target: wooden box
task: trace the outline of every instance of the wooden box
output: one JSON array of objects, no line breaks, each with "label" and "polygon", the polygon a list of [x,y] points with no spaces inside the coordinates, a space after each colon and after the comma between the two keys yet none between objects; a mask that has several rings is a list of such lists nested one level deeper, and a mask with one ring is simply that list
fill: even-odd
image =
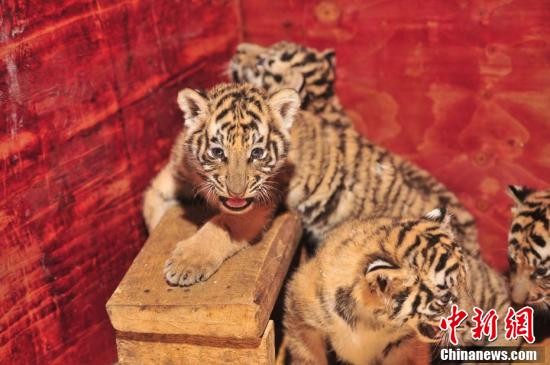
[{"label": "wooden box", "polygon": [[274,327],[269,318],[296,248],[301,230],[298,218],[288,212],[277,217],[262,241],[227,260],[215,274],[205,282],[188,287],[171,287],[166,284],[162,273],[163,265],[176,242],[193,234],[197,228],[186,216],[184,208],[176,207],[168,211],[159,225],[152,233],[107,304],[107,310],[112,324],[116,331],[118,356],[120,364],[271,364],[275,362]]}]

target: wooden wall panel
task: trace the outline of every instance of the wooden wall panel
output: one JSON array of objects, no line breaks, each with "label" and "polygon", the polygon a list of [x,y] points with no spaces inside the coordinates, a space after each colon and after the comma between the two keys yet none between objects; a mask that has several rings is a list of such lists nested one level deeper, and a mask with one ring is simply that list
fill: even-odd
[{"label": "wooden wall panel", "polygon": [[141,195],[148,181],[166,159],[171,142],[182,125],[175,101],[177,90],[184,86],[205,87],[223,79],[222,73],[239,37],[237,5],[235,1],[91,1],[7,1],[2,4],[0,27],[0,317],[0,364],[108,364],[115,360],[115,343],[104,305],[144,241],[145,233],[140,213]]},{"label": "wooden wall panel", "polygon": [[540,0],[474,1],[403,0],[241,1],[66,0],[62,1],[6,0],[0,10],[0,364],[87,363],[106,364],[115,360],[114,337],[103,306],[145,238],[139,207],[143,188],[162,164],[182,120],[174,101],[177,90],[184,86],[208,86],[223,79],[222,71],[242,33],[245,40],[267,44],[286,38],[320,48],[336,47],[338,58],[338,91],[361,133],[426,167],[454,190],[479,219],[485,256],[499,268],[504,269],[509,201],[502,191],[507,183],[522,183],[540,187],[550,185],[550,134],[548,104],[550,97],[550,4]]},{"label": "wooden wall panel", "polygon": [[507,184],[528,184],[534,187],[550,186],[550,39],[550,2],[535,0],[479,1],[400,0],[378,1],[372,0],[262,1],[242,0],[245,40],[267,45],[282,39],[287,39],[319,48],[335,48],[337,59],[337,92],[352,115],[359,131],[371,139],[412,160],[430,171],[453,190],[478,219],[484,256],[499,269],[506,268],[506,246],[510,201],[503,191]]}]

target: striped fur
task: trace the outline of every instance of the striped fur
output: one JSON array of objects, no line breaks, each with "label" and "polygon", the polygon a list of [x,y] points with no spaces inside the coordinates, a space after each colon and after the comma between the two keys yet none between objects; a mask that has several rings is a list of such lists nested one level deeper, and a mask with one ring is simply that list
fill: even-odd
[{"label": "striped fur", "polygon": [[[267,217],[282,202],[290,209],[300,214],[305,228],[317,242],[336,226],[353,218],[380,216],[398,217],[405,216],[418,216],[437,207],[443,207],[453,212],[452,226],[458,240],[466,251],[473,254],[478,253],[477,234],[472,216],[462,207],[455,196],[425,171],[361,137],[351,126],[324,122],[308,111],[295,112],[299,105],[295,92],[288,89],[280,90],[272,96],[248,84],[222,84],[203,95],[188,90],[181,93],[180,106],[186,116],[186,127],[176,140],[169,163],[152,182],[145,195],[144,216],[149,229],[153,228],[167,209],[178,202],[178,197],[192,198],[196,194],[201,195],[231,223],[219,223],[217,227],[233,227],[234,232],[245,228],[248,233],[239,235],[247,242],[258,237],[269,222],[265,221],[261,229],[248,227],[248,217]],[[246,210],[238,212],[228,209],[227,200],[235,195],[247,200]],[[167,280],[172,283],[178,282],[179,274],[172,269],[167,269]],[[209,266],[216,267],[227,257],[228,253],[214,258]],[[185,261],[173,256],[170,262],[179,262],[177,271],[185,270]],[[210,268],[207,272],[190,276],[204,279],[216,270]],[[253,149],[260,146],[264,153],[257,158],[252,158]],[[249,214],[241,222],[233,216],[237,214]],[[187,248],[188,256],[195,250]],[[186,285],[194,280],[184,280]]]},{"label": "striped fur", "polygon": [[[275,113],[265,92],[250,85],[222,84],[202,95],[186,89],[195,100],[184,100],[181,93],[179,103],[186,117],[186,128],[178,135],[173,147],[169,163],[166,168],[171,173],[166,177],[171,183],[154,184],[159,179],[153,180],[150,192],[159,194],[163,201],[172,201],[178,198],[193,198],[198,194],[220,210],[229,209],[219,201],[235,195],[245,199],[254,199],[255,204],[273,205],[269,195],[270,179],[275,178],[286,161],[290,146],[289,126]],[[164,211],[157,212],[158,206],[149,204],[146,200],[144,208],[144,214],[149,230],[155,226]],[[193,108],[198,108],[196,103],[204,103],[197,115],[193,115]],[[291,124],[294,115],[289,116]],[[285,113],[293,113],[290,109]],[[238,213],[236,210],[228,213]],[[169,189],[163,185],[170,185]]]},{"label": "striped fur", "polygon": [[[420,343],[443,342],[438,327],[440,317],[448,315],[452,303],[457,303],[460,308],[471,311],[474,304],[485,311],[495,307],[500,316],[504,316],[509,304],[505,281],[478,258],[465,253],[455,239],[449,224],[450,218],[440,209],[420,219],[406,219],[384,218],[351,221],[335,229],[320,248],[316,256],[299,268],[290,282],[286,296],[284,325],[286,341],[292,362],[298,364],[326,364],[325,343],[329,344],[341,359],[352,364],[390,364],[405,363],[408,358],[417,363],[429,363],[429,356],[414,357],[417,353],[424,354],[427,350]],[[461,344],[472,344],[467,323],[459,333]],[[495,341],[494,345],[504,345]]]},{"label": "striped fur", "polygon": [[534,305],[536,309],[549,311],[550,305],[550,190],[536,191],[528,188],[510,185],[509,192],[516,204],[513,209],[513,219],[508,239],[509,245],[508,249],[510,266],[510,280],[512,291],[512,298],[516,303],[521,305],[525,304]]},{"label": "striped fur", "polygon": [[302,109],[309,111],[317,116],[322,117],[325,123],[346,124],[351,124],[351,120],[346,114],[334,92],[335,70],[335,52],[331,49],[320,51],[293,43],[283,41],[268,47],[262,47],[258,45],[247,43],[240,44],[229,66],[231,76],[234,82],[248,82],[272,92],[284,88],[292,88],[299,92],[302,102]]},{"label": "striped fur", "polygon": [[165,277],[168,283],[174,285],[189,285],[206,279],[215,272],[225,259],[259,238],[277,205],[274,186],[278,181],[281,168],[286,164],[290,146],[290,129],[300,102],[297,93],[292,90],[281,90],[270,95],[248,84],[220,84],[204,94],[186,88],[178,94],[178,103],[184,114],[185,128],[178,136],[172,150],[169,162],[153,180],[145,193],[143,212],[149,230],[153,229],[168,208],[178,203],[179,199],[192,199],[199,195],[219,212],[193,236],[186,240],[178,242],[165,266]]},{"label": "striped fur", "polygon": [[350,126],[338,126],[321,123],[310,113],[304,111],[299,113],[291,131],[291,148],[289,154],[289,159],[294,168],[286,200],[287,206],[298,211],[302,216],[304,226],[314,237],[319,238],[338,225],[350,219],[358,217],[387,216],[391,217],[410,216],[420,216],[425,212],[438,207],[443,207],[453,212],[452,224],[458,238],[470,253],[478,252],[477,234],[473,218],[461,205],[456,197],[425,171],[396,155],[364,139]]},{"label": "striped fur", "polygon": [[182,176],[189,172],[189,161],[194,162],[193,170],[202,175],[203,180],[208,184],[207,192],[217,194],[213,198],[206,193],[205,197],[216,201],[218,197],[227,197],[237,195],[247,198],[258,196],[263,203],[267,197],[267,192],[263,190],[268,179],[274,176],[285,162],[289,151],[289,133],[290,125],[286,126],[283,122],[276,119],[265,93],[249,85],[223,84],[211,90],[207,95],[210,117],[188,127],[175,144],[172,155],[173,165],[183,170],[178,171]]},{"label": "striped fur", "polygon": [[361,216],[381,215],[385,216],[420,215],[424,212],[437,207],[445,207],[453,211],[453,226],[460,240],[468,251],[474,253],[478,251],[477,233],[473,217],[462,207],[457,198],[427,172],[361,137],[352,129],[352,124],[333,91],[335,76],[335,56],[333,50],[319,51],[289,42],[279,42],[270,47],[263,47],[252,44],[241,44],[229,65],[233,80],[250,82],[257,86],[272,91],[285,87],[294,87],[300,94],[304,111],[298,115],[292,137],[293,151],[290,158],[299,168],[290,189],[288,205],[297,209],[303,214],[305,226],[315,236],[322,235],[325,231],[350,218]]}]

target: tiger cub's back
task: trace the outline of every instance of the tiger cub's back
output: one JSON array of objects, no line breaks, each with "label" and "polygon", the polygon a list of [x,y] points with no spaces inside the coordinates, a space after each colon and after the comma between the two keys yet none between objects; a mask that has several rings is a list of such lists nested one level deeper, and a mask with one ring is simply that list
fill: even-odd
[{"label": "tiger cub's back", "polygon": [[304,111],[298,114],[291,131],[291,146],[289,158],[293,168],[293,176],[291,180],[287,198],[287,205],[299,211],[302,215],[305,227],[317,237],[321,237],[337,225],[354,218],[381,216],[389,217],[418,216],[438,207],[444,207],[454,212],[451,223],[458,240],[470,253],[478,253],[477,232],[473,217],[460,203],[454,194],[424,170],[385,149],[370,142],[362,137],[350,126],[337,126],[321,123],[310,113]]}]

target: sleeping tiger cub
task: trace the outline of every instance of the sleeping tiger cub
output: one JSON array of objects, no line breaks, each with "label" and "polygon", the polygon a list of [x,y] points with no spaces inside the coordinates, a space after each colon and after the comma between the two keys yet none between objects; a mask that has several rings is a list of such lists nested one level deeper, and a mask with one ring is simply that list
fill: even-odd
[{"label": "sleeping tiger cub", "polygon": [[206,279],[214,273],[225,259],[259,238],[280,203],[300,215],[305,228],[313,238],[319,239],[339,224],[353,218],[378,215],[388,216],[417,215],[439,206],[451,208],[456,214],[452,226],[467,252],[478,253],[477,235],[472,217],[460,204],[455,196],[425,171],[362,138],[352,128],[320,123],[314,115],[306,111],[299,111],[300,99],[294,90],[284,89],[271,94],[250,84],[220,84],[204,94],[187,88],[178,94],[178,103],[184,114],[185,126],[173,146],[169,162],[153,180],[144,197],[144,216],[149,229],[154,228],[166,210],[179,202],[178,197],[192,198],[198,193],[220,212],[192,237],[177,244],[165,267],[165,278],[172,285],[189,285]]},{"label": "sleeping tiger cub", "polygon": [[[441,317],[448,315],[453,302],[461,309],[471,311],[474,305],[486,311],[495,308],[499,316],[504,316],[510,304],[505,280],[479,259],[464,252],[455,239],[449,223],[451,218],[441,209],[436,209],[420,219],[379,218],[353,221],[344,224],[333,231],[312,259],[301,266],[290,281],[286,296],[284,321],[286,342],[292,364],[326,364],[326,345],[330,345],[341,360],[353,364],[428,364],[430,359],[428,344],[444,341],[438,326]],[[458,335],[460,345],[472,344],[469,324],[465,322]],[[512,342],[498,338],[491,345],[517,346],[520,341]]]}]

